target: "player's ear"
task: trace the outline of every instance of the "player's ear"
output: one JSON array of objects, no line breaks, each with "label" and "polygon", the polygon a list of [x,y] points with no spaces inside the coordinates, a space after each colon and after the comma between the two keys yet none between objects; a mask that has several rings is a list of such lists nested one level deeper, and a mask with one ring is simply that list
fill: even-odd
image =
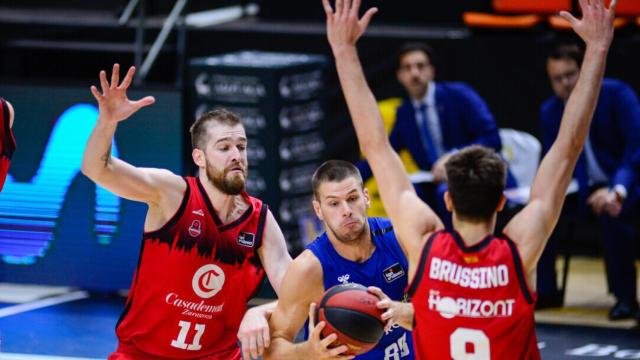
[{"label": "player's ear", "polygon": [[367,209],[370,208],[371,203],[371,199],[367,188],[363,188],[363,195],[365,200],[365,204]]},{"label": "player's ear", "polygon": [[502,195],[497,207],[496,211],[498,212],[502,211],[506,203],[507,198],[503,195]]},{"label": "player's ear", "polygon": [[446,207],[446,208],[449,212],[453,212],[454,208],[453,206],[453,202],[450,194],[449,191],[445,191],[444,195],[443,195]]},{"label": "player's ear", "polygon": [[203,151],[195,147],[192,151],[192,157],[195,164],[199,167],[205,167],[206,165],[205,156]]},{"label": "player's ear", "polygon": [[316,216],[322,221],[324,221],[319,201],[316,200],[315,195],[312,201],[312,202],[312,203]]}]

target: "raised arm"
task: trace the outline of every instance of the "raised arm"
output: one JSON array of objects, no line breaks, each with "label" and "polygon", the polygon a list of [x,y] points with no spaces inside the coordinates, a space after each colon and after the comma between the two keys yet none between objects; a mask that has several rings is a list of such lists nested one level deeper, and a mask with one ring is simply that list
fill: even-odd
[{"label": "raised arm", "polygon": [[[533,275],[537,262],[551,233],[557,222],[564,202],[566,192],[579,156],[586,140],[597,101],[604,73],[607,53],[613,37],[613,23],[616,0],[612,1],[608,10],[604,5],[602,0],[580,0],[583,17],[579,20],[565,11],[560,14],[570,21],[572,28],[586,43],[585,55],[578,81],[566,104],[557,138],[542,161],[532,186],[529,204],[505,227],[505,233],[515,241],[522,256],[523,264],[528,275]],[[536,283],[529,276],[531,286]]]},{"label": "raised arm", "polygon": [[327,34],[335,59],[340,81],[356,132],[361,150],[367,159],[380,188],[380,192],[385,208],[393,223],[397,235],[410,262],[410,272],[417,264],[425,235],[441,227],[442,223],[437,216],[417,195],[397,154],[390,145],[376,101],[366,81],[358,56],[355,44],[365,31],[370,20],[377,10],[376,8],[369,9],[361,19],[357,18],[361,0],[336,0],[334,12],[328,0],[323,0],[327,21]]},{"label": "raised arm", "polygon": [[[118,123],[128,118],[141,108],[154,103],[154,98],[149,96],[137,101],[132,101],[127,98],[126,92],[132,81],[135,71],[134,67],[130,68],[121,84],[119,84],[119,65],[115,63],[109,84],[105,71],[100,71],[101,94],[94,85],[91,90],[99,105],[99,116],[98,121],[88,140],[83,157],[81,171],[93,181],[121,197],[150,204],[159,204],[161,189],[176,189],[176,193],[181,194],[186,186],[180,177],[173,174],[167,170],[138,168],[111,156],[111,146]],[[140,134],[140,141],[144,141],[144,134]]]}]

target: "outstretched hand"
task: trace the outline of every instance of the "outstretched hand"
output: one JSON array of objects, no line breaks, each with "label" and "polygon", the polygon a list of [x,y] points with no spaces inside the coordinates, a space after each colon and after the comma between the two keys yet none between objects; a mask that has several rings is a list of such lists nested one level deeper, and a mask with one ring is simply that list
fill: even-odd
[{"label": "outstretched hand", "polygon": [[95,86],[91,86],[91,92],[98,102],[99,105],[100,119],[110,122],[118,122],[126,119],[143,107],[153,104],[155,100],[152,96],[148,96],[136,101],[128,100],[126,92],[132,81],[135,73],[135,67],[131,66],[121,84],[119,84],[119,64],[114,64],[111,77],[111,84],[107,80],[106,72],[103,69],[99,74],[102,93],[101,94]]},{"label": "outstretched hand", "polygon": [[609,8],[605,8],[604,0],[579,0],[582,16],[581,20],[576,18],[568,12],[564,11],[560,12],[560,16],[569,21],[573,29],[583,40],[588,45],[598,45],[608,47],[613,39],[614,30],[615,8],[617,4],[617,0],[611,0]]},{"label": "outstretched hand", "polygon": [[373,15],[377,12],[377,8],[371,8],[359,19],[359,12],[361,0],[335,0],[335,12],[330,4],[330,0],[323,0],[323,4],[327,19],[327,36],[331,46],[334,51],[341,46],[354,46],[365,31]]}]

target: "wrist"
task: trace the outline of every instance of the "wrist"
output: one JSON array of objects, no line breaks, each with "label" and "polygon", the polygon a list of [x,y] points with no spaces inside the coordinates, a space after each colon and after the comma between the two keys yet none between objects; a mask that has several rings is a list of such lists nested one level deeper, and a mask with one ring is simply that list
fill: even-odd
[{"label": "wrist", "polygon": [[335,57],[338,58],[342,56],[348,55],[352,54],[356,52],[356,49],[355,44],[349,44],[346,43],[342,44],[332,45],[332,51]]},{"label": "wrist", "polygon": [[606,41],[602,42],[603,41],[599,42],[589,43],[586,46],[585,53],[592,53],[600,55],[606,55],[608,52],[610,45],[611,41]]}]

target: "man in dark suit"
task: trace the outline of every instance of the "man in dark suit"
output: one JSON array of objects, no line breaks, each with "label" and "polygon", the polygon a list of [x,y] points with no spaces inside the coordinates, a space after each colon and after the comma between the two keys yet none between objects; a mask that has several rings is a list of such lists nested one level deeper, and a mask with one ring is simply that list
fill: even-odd
[{"label": "man in dark suit", "polygon": [[[604,248],[609,290],[616,297],[617,303],[608,313],[611,320],[630,318],[638,312],[636,281],[634,231],[633,219],[637,212],[640,195],[640,104],[634,91],[626,84],[618,80],[604,78],[599,98],[584,151],[576,167],[574,178],[578,181],[580,202],[595,215],[602,230],[602,243]],[[547,72],[555,95],[544,102],[541,108],[541,121],[544,152],[548,151],[559,130],[560,120],[565,104],[577,81],[583,52],[575,45],[562,45],[555,48],[547,59]],[[555,255],[551,246],[547,246],[538,266],[538,292],[541,299],[555,291]]]},{"label": "man in dark suit", "polygon": [[[477,144],[492,148],[499,152],[502,146],[496,122],[487,105],[469,85],[461,82],[434,82],[435,69],[433,63],[433,52],[430,47],[422,43],[408,43],[403,46],[398,54],[397,79],[404,87],[408,95],[397,110],[395,124],[390,135],[390,143],[395,150],[407,149],[420,169],[433,172],[435,188],[427,193],[418,191],[422,197],[436,209],[441,218],[446,219],[450,217],[444,205],[443,195],[446,189],[444,165],[447,159],[459,149],[472,144]],[[371,171],[366,161],[357,164],[365,180],[371,176]]]}]

